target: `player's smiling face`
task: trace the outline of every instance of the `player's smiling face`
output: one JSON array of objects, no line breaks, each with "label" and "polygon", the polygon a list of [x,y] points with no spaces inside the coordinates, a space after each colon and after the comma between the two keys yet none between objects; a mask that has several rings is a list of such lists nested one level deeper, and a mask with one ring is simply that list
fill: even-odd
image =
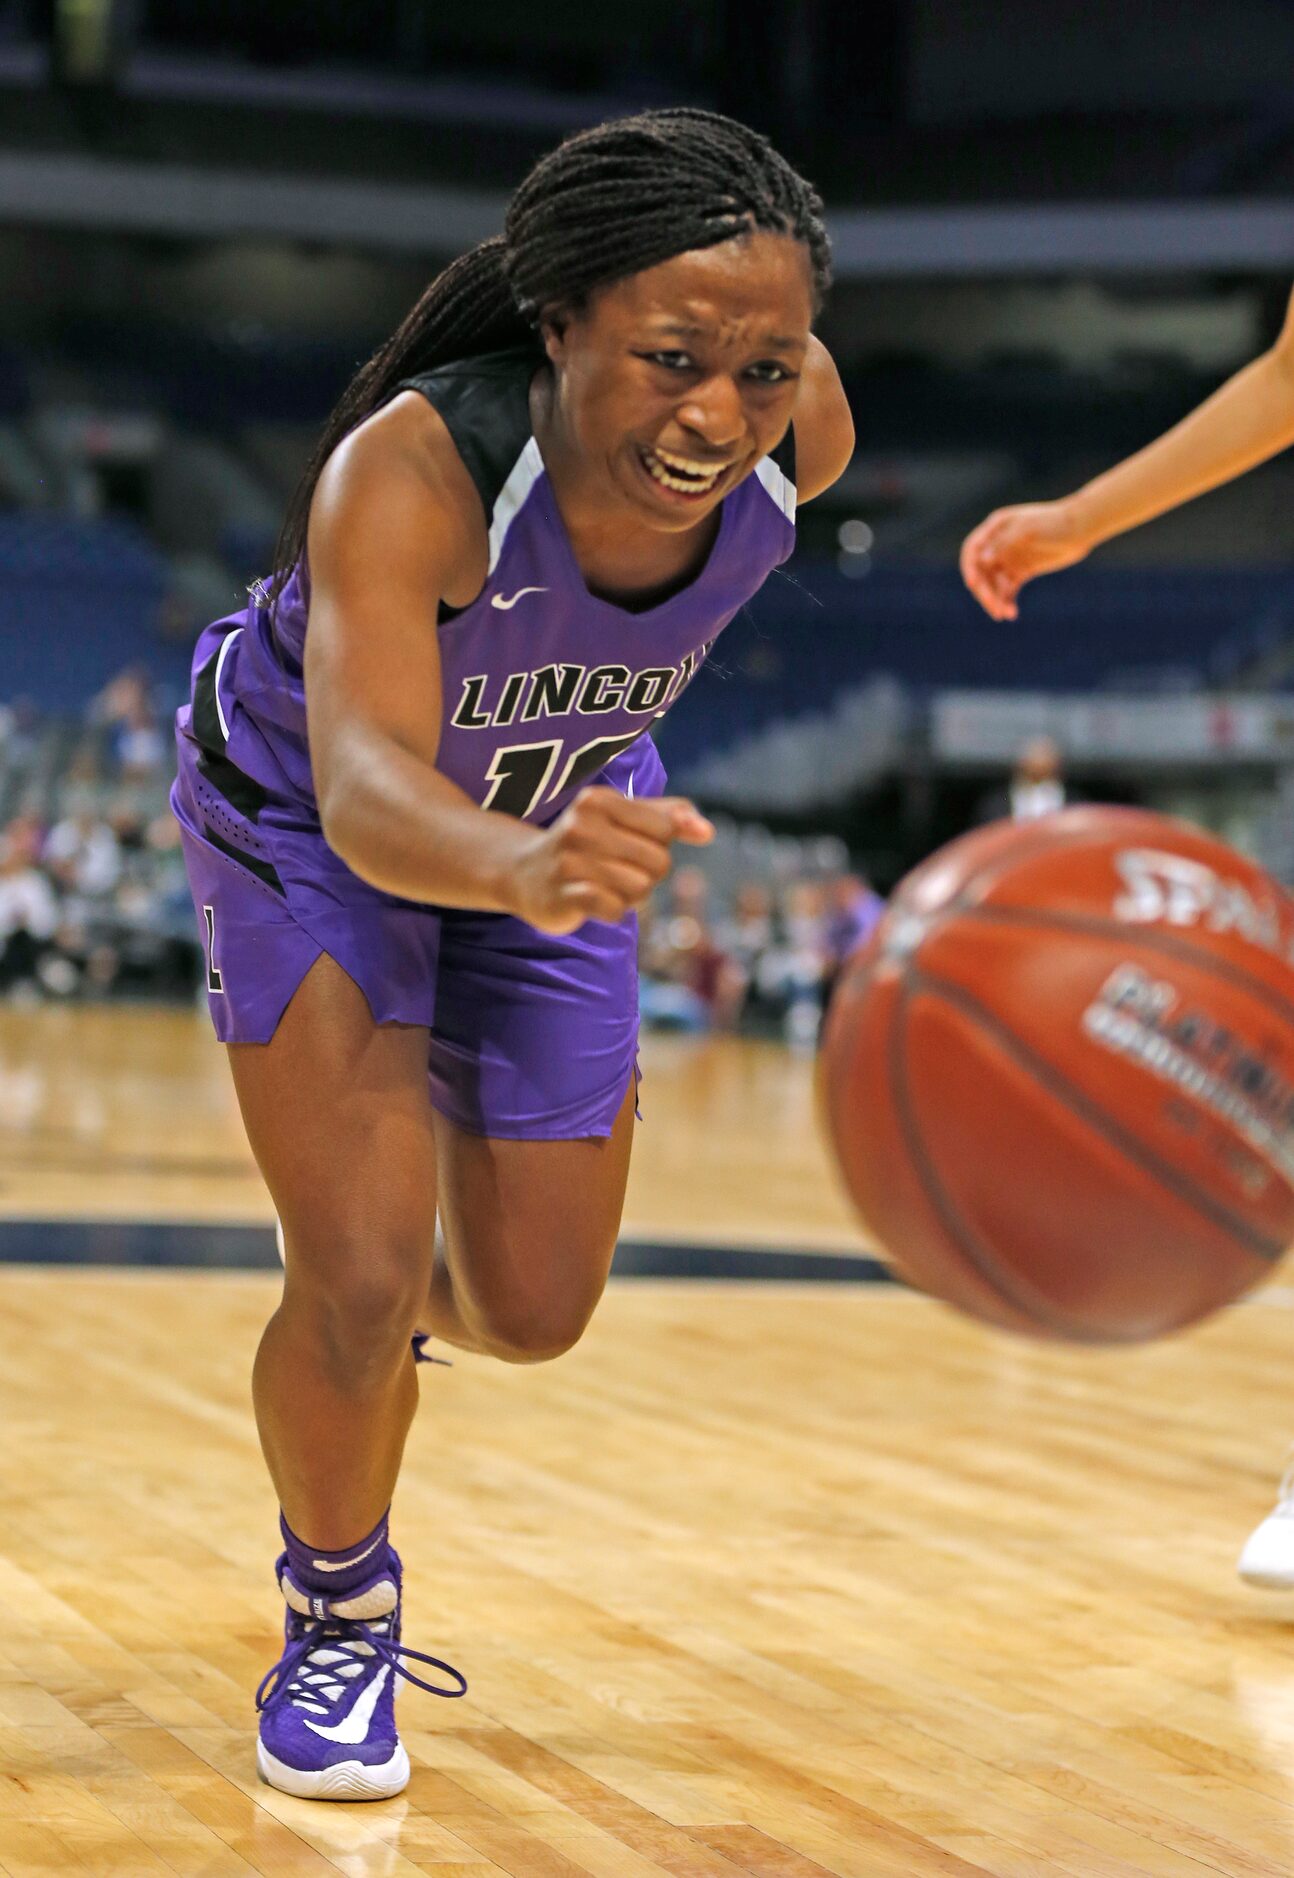
[{"label": "player's smiling face", "polygon": [[661,530],[691,528],[780,441],[789,425],[808,343],[813,309],[809,260],[804,245],[787,236],[758,232],[707,249],[689,251],[594,293],[585,308],[544,330],[548,353],[557,373],[559,418],[564,440],[617,505],[631,504],[640,519]]}]

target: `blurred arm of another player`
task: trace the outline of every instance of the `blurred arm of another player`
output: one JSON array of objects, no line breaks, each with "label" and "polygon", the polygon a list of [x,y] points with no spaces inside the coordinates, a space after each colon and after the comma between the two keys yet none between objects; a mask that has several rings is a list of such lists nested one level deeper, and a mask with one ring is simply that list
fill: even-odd
[{"label": "blurred arm of another player", "polygon": [[304,666],[311,762],[324,836],[357,875],[388,893],[427,903],[512,914],[547,932],[571,932],[590,918],[613,922],[644,901],[668,871],[673,842],[707,843],[714,828],[682,798],[630,800],[608,787],[589,787],[547,828],[484,810],[436,767],[442,715],[442,684],[437,632],[439,599],[459,606],[472,602],[486,578],[488,548],[481,501],[438,414],[415,392],[398,396],[339,445],[322,473],[312,506],[308,540],[311,593]]},{"label": "blurred arm of another player", "polygon": [[1214,394],[1161,437],[1071,494],[1058,500],[1006,507],[991,514],[964,540],[959,564],[967,586],[994,620],[1015,619],[1020,588],[1033,577],[1072,565],[1102,543],[1235,478],[1294,443],[1294,295],[1281,334],[1271,348],[1224,383]]}]

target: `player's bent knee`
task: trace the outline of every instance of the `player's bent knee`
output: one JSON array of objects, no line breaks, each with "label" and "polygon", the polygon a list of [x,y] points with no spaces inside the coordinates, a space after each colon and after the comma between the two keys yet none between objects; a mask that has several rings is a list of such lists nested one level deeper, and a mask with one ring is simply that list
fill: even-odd
[{"label": "player's bent knee", "polygon": [[531,1299],[523,1296],[494,1300],[485,1304],[478,1303],[473,1313],[474,1325],[492,1354],[504,1361],[521,1364],[550,1361],[568,1352],[581,1338],[593,1314],[596,1299]]},{"label": "player's bent knee", "polygon": [[303,1273],[296,1261],[284,1294],[287,1306],[312,1318],[330,1363],[346,1371],[367,1371],[405,1354],[425,1303],[429,1281],[430,1262],[421,1248],[376,1247],[370,1244],[355,1246],[347,1255],[330,1258],[326,1269]]}]

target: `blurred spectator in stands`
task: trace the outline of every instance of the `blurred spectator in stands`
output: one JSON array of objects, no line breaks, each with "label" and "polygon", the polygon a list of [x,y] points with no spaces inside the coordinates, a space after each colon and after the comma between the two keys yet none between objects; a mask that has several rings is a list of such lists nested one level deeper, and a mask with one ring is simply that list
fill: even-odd
[{"label": "blurred spectator in stands", "polygon": [[192,902],[183,859],[179,826],[169,811],[153,817],[143,832],[141,859],[154,896],[154,917],[156,925],[183,939],[196,955],[199,944],[194,929]]},{"label": "blurred spectator in stands", "polygon": [[108,823],[117,841],[123,857],[143,853],[149,848],[149,833],[151,822],[142,812],[134,801],[124,797],[112,803],[107,816]]},{"label": "blurred spectator in stands", "polygon": [[767,882],[749,879],[738,884],[729,913],[709,917],[710,888],[700,868],[681,868],[664,890],[665,904],[649,908],[642,917],[641,1006],[645,1022],[690,1030],[739,1028],[755,1034],[780,1034],[795,1048],[813,1048],[830,988],[844,961],[866,939],[884,911],[884,902],[861,874],[843,874],[827,880],[794,877],[784,884],[779,907]]},{"label": "blurred spectator in stands", "polygon": [[781,1007],[784,1039],[796,1049],[813,1048],[820,1025],[828,974],[829,959],[826,936],[826,902],[824,889],[820,881],[793,881],[784,891],[778,940],[759,962],[754,981],[761,995]]},{"label": "blurred spectator in stands", "polygon": [[667,883],[667,906],[646,908],[641,923],[640,960],[640,1007],[647,1023],[691,1031],[709,1029],[721,1000],[725,961],[708,922],[709,885],[704,874],[696,867],[678,868]]},{"label": "blurred spectator in stands", "polygon": [[87,805],[63,817],[52,829],[44,847],[43,860],[55,883],[66,894],[77,899],[105,899],[116,887],[122,871],[121,846],[111,824]]},{"label": "blurred spectator in stands", "polygon": [[164,596],[159,606],[155,628],[160,637],[185,646],[191,646],[206,622],[206,613],[198,608],[192,596],[174,585]]},{"label": "blurred spectator in stands", "polygon": [[148,694],[148,674],[143,666],[127,666],[116,674],[92,699],[88,708],[88,720],[93,723],[115,724],[124,720],[132,706]]},{"label": "blurred spectator in stands", "polygon": [[144,783],[155,781],[165,773],[168,761],[168,741],[150,698],[141,698],[132,705],[119,731],[116,747],[117,760],[122,781]]},{"label": "blurred spectator in stands", "polygon": [[0,835],[0,841],[7,845],[9,851],[20,853],[28,864],[34,866],[39,864],[46,833],[44,822],[33,808],[24,808],[12,817]]},{"label": "blurred spectator in stands", "polygon": [[0,992],[37,996],[39,967],[48,952],[58,924],[58,905],[52,886],[36,862],[28,832],[12,823],[0,836]]},{"label": "blurred spectator in stands", "polygon": [[129,792],[103,810],[99,787],[82,783],[64,794],[65,812],[50,831],[34,811],[16,815],[0,830],[0,989],[26,998],[104,996],[122,991],[150,996],[190,997],[202,963],[179,846],[179,830],[168,812],[145,820]]},{"label": "blurred spectator in stands", "polygon": [[86,735],[67,755],[61,779],[61,785],[65,795],[96,800],[103,788],[104,774],[98,740],[92,735]]},{"label": "blurred spectator in stands", "polygon": [[89,714],[90,722],[111,732],[114,765],[123,782],[146,783],[158,780],[166,773],[169,762],[168,743],[154,707],[148,673],[141,667],[128,667],[114,677],[92,702]]},{"label": "blurred spectator in stands", "polygon": [[41,729],[40,714],[30,697],[20,697],[0,706],[0,770],[11,772],[25,771],[30,767],[37,753]]},{"label": "blurred spectator in stands", "polygon": [[77,899],[63,902],[52,941],[40,960],[37,974],[41,988],[53,997],[64,998],[90,993],[107,993],[115,984],[120,962],[111,938],[113,923],[110,906],[95,908],[92,902]]},{"label": "blurred spectator in stands", "polygon": [[758,964],[774,942],[773,898],[767,883],[749,879],[738,884],[731,913],[716,922],[715,938],[724,960],[718,983],[714,1017],[717,1028],[733,1029],[747,1017],[759,1021],[761,998],[755,983]]},{"label": "blurred spectator in stands", "polygon": [[719,935],[725,951],[733,961],[749,971],[757,960],[772,944],[774,933],[772,894],[764,881],[749,880],[740,883],[736,889],[732,914],[719,925]]},{"label": "blurred spectator in stands", "polygon": [[884,913],[885,901],[864,876],[858,873],[836,875],[826,886],[827,906],[824,937],[827,959],[825,992],[828,997],[847,959],[867,941]]},{"label": "blurred spectator in stands", "polygon": [[979,817],[981,821],[1009,818],[1020,821],[1033,819],[1057,811],[1065,806],[1068,799],[1063,773],[1062,755],[1058,744],[1050,736],[1039,736],[1029,740],[1020,751],[1007,788],[990,794],[982,801]]},{"label": "blurred spectator in stands", "polygon": [[192,906],[180,848],[179,828],[168,812],[134,828],[125,851],[125,871],[113,899],[114,923],[112,941],[118,956],[118,972],[122,986],[165,995],[187,995],[196,982],[201,956],[194,928]]}]

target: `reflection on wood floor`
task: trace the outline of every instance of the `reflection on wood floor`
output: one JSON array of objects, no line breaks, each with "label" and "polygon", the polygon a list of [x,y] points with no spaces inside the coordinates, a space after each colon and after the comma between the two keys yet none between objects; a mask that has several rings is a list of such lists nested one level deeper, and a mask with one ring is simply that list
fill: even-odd
[{"label": "reflection on wood floor", "polygon": [[[0,1216],[270,1221],[272,1212],[244,1138],[222,1049],[214,1042],[205,1014],[118,1006],[17,1011],[0,1007]],[[631,1236],[858,1251],[863,1243],[831,1176],[814,1120],[812,1062],[771,1044],[648,1037],[643,1050],[642,1126],[638,1130],[624,1229]]]},{"label": "reflection on wood floor", "polygon": [[[466,1357],[426,1378],[393,1526],[408,1571],[408,1640],[461,1665],[473,1688],[457,1705],[407,1691],[399,1698],[414,1780],[400,1800],[354,1809],[293,1801],[256,1784],[251,1690],[276,1653],[275,1509],[256,1446],[247,1389],[252,1351],[278,1287],[273,1274],[0,1269],[0,1873],[210,1877],[435,1874],[440,1878],[1133,1878],[1289,1878],[1294,1851],[1294,1602],[1245,1592],[1232,1575],[1238,1543],[1267,1504],[1294,1416],[1294,1315],[1280,1286],[1191,1336],[1138,1352],[1070,1352],[1003,1339],[895,1288],[627,1281],[612,1288],[583,1344],[556,1364],[517,1370]],[[63,1012],[2,1020],[3,1208],[128,1210],[214,1217],[264,1216],[216,1059],[181,1020]],[[730,1172],[690,1202],[719,1236],[750,1239],[754,1224],[848,1236],[814,1159],[807,1074],[788,1058],[667,1051],[648,1067],[662,1107],[693,1076],[694,1124]],[[737,1171],[743,1111],[798,1142],[768,1190],[745,1190]],[[651,1230],[689,1222],[686,1198],[652,1196]],[[766,1135],[746,1149],[748,1171],[772,1162]],[[695,1165],[696,1137],[673,1150]]]}]

